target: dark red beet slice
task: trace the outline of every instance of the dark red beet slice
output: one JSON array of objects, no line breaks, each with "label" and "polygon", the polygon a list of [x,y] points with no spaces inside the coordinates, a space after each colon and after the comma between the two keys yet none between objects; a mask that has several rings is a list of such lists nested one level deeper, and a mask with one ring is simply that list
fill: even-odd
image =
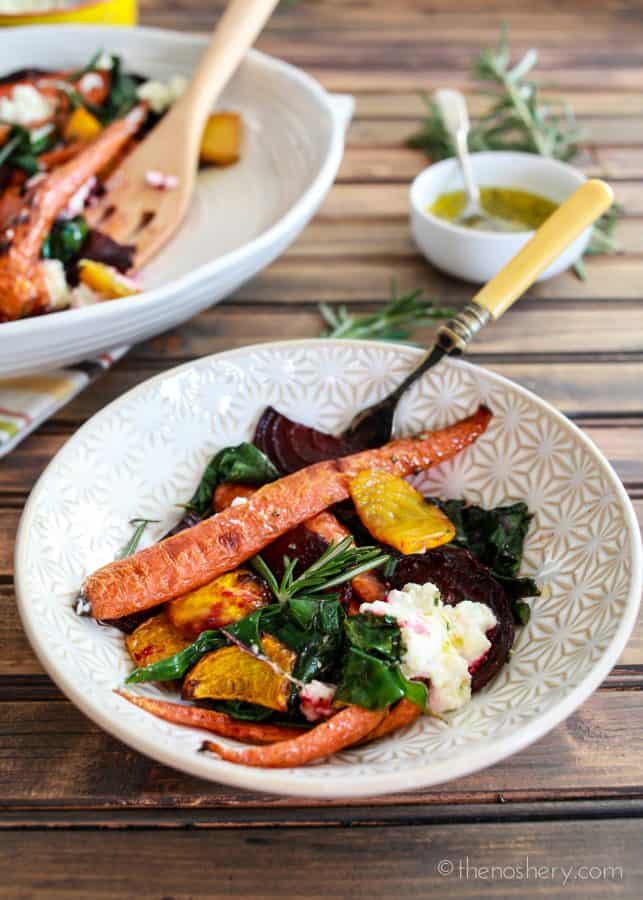
[{"label": "dark red beet slice", "polygon": [[[261,552],[262,557],[277,579],[281,580],[284,571],[283,560],[284,556],[298,559],[294,572],[295,576],[299,575],[322,555],[328,544],[323,538],[308,529],[303,524],[298,526],[276,540]],[[347,607],[352,597],[352,589],[350,583],[338,587],[333,593],[338,593],[340,602]]]},{"label": "dark red beet slice", "polygon": [[509,602],[504,589],[491,575],[488,569],[464,548],[444,546],[420,555],[409,555],[400,559],[390,580],[392,588],[400,589],[409,583],[423,584],[431,581],[439,589],[444,603],[455,605],[466,599],[488,605],[493,611],[498,623],[487,635],[492,644],[488,653],[470,668],[473,692],[479,690],[493,678],[506,662],[514,640],[514,624]]},{"label": "dark red beet slice", "polygon": [[254,437],[254,444],[270,458],[280,471],[287,474],[317,462],[343,456],[361,449],[340,438],[294,422],[271,407],[267,407],[258,422]]}]

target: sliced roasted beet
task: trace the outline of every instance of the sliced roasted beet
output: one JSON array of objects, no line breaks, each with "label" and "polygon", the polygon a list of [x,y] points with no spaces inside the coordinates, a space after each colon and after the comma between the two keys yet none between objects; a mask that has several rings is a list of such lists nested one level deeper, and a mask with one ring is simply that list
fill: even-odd
[{"label": "sliced roasted beet", "polygon": [[[283,535],[267,547],[261,551],[261,555],[279,582],[283,576],[284,570],[283,557],[297,558],[298,562],[294,570],[295,577],[300,574],[320,557],[328,546],[327,542],[318,535],[308,529],[302,524]],[[349,582],[332,592],[339,594],[340,602],[346,606],[351,602],[353,592]]]},{"label": "sliced roasted beet", "polygon": [[91,229],[82,247],[82,257],[109,265],[124,273],[132,268],[134,261],[135,245],[120,244],[104,233],[96,229]]},{"label": "sliced roasted beet", "polygon": [[479,690],[493,678],[506,662],[514,640],[514,624],[509,601],[502,586],[493,578],[488,569],[465,549],[451,546],[443,546],[421,554],[401,557],[390,580],[392,588],[401,589],[408,583],[424,584],[430,582],[436,585],[440,591],[443,602],[454,606],[465,599],[489,605],[499,623],[486,635],[492,643],[488,653],[471,667],[472,692]]},{"label": "sliced roasted beet", "polygon": [[342,439],[292,421],[272,407],[267,407],[257,425],[254,437],[254,444],[267,455],[281,472],[290,473],[314,463],[343,456],[361,449]]}]

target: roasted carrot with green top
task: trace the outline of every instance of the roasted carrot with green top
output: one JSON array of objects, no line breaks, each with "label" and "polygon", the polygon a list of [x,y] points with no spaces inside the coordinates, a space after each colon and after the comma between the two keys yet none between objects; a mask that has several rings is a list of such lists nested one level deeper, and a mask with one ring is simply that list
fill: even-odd
[{"label": "roasted carrot with green top", "polygon": [[381,448],[315,464],[264,486],[249,498],[247,503],[229,508],[130,557],[109,563],[88,577],[83,588],[84,598],[89,602],[92,615],[98,619],[113,619],[146,609],[179,596],[203,585],[247,560],[281,535],[349,496],[349,482],[363,469],[379,469],[404,476],[451,458],[478,438],[487,429],[492,413],[482,405],[475,414],[447,428],[393,441]]}]

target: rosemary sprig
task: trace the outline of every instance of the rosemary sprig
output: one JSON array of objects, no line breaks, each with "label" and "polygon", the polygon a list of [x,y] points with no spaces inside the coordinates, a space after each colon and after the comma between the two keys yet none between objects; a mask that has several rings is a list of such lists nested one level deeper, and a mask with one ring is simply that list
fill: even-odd
[{"label": "rosemary sprig", "polygon": [[388,554],[382,552],[379,547],[369,546],[357,547],[352,544],[352,537],[348,536],[341,541],[330,545],[319,558],[297,577],[293,576],[298,559],[284,556],[284,573],[279,583],[261,555],[255,556],[251,562],[255,571],[264,578],[277,601],[282,605],[293,599],[315,599],[321,594],[350,580],[356,576],[386,563],[389,559]]},{"label": "rosemary sprig", "polygon": [[143,518],[134,518],[128,523],[135,527],[132,535],[128,541],[117,554],[116,559],[121,559],[132,555],[137,549],[144,532],[148,525],[154,523],[158,523],[159,520],[155,520]]},{"label": "rosemary sprig", "polygon": [[[483,49],[474,65],[473,73],[476,78],[493,86],[489,92],[492,99],[489,110],[473,125],[469,133],[469,146],[472,151],[503,150],[530,152],[565,161],[571,161],[577,156],[579,140],[584,137],[576,122],[573,112],[566,103],[543,103],[540,98],[538,85],[526,77],[537,63],[537,52],[531,48],[513,67],[507,36],[507,29],[504,25],[497,47]],[[455,149],[436,105],[425,95],[428,113],[419,131],[408,138],[406,145],[424,151],[433,161],[455,155]],[[594,226],[590,243],[585,255],[591,255],[615,252],[618,248],[615,236],[616,222],[621,210],[615,204]],[[574,268],[580,278],[587,277],[582,260]]]},{"label": "rosemary sprig", "polygon": [[450,317],[456,313],[452,308],[434,306],[433,301],[420,299],[422,291],[418,290],[402,296],[398,296],[396,283],[393,279],[391,290],[391,299],[380,309],[373,313],[356,316],[350,313],[344,305],[336,307],[326,304],[320,304],[320,314],[329,328],[323,332],[322,337],[376,339],[390,341],[404,342],[409,340],[414,329],[431,324],[436,320]]},{"label": "rosemary sprig", "polygon": [[[472,127],[469,134],[469,146],[472,151],[495,150],[513,150],[535,153],[563,160],[571,160],[578,152],[578,141],[582,136],[571,110],[566,104],[544,104],[540,101],[537,84],[525,77],[537,63],[537,52],[532,48],[515,65],[511,66],[511,55],[507,37],[507,30],[504,26],[497,47],[483,49],[474,65],[473,73],[476,79],[493,84],[491,95],[493,100],[489,109]],[[425,97],[429,112],[419,131],[407,140],[408,146],[422,150],[434,160],[455,155],[455,149],[436,105]]]}]

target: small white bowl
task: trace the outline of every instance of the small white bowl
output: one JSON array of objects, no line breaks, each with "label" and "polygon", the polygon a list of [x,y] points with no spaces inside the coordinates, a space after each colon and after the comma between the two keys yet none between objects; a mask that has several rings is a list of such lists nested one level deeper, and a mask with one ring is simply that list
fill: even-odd
[{"label": "small white bowl", "polygon": [[[441,194],[465,189],[458,161],[452,157],[425,168],[415,179],[410,187],[410,210],[412,233],[419,248],[434,266],[464,280],[479,283],[487,282],[512,258],[533,235],[533,231],[503,233],[479,231],[457,225],[431,214],[428,209]],[[582,173],[570,165],[534,154],[515,152],[483,152],[471,154],[474,176],[481,187],[521,188],[560,204],[587,179]],[[538,280],[544,280],[562,272],[577,261],[585,251],[592,231],[589,227],[542,274]]]}]

